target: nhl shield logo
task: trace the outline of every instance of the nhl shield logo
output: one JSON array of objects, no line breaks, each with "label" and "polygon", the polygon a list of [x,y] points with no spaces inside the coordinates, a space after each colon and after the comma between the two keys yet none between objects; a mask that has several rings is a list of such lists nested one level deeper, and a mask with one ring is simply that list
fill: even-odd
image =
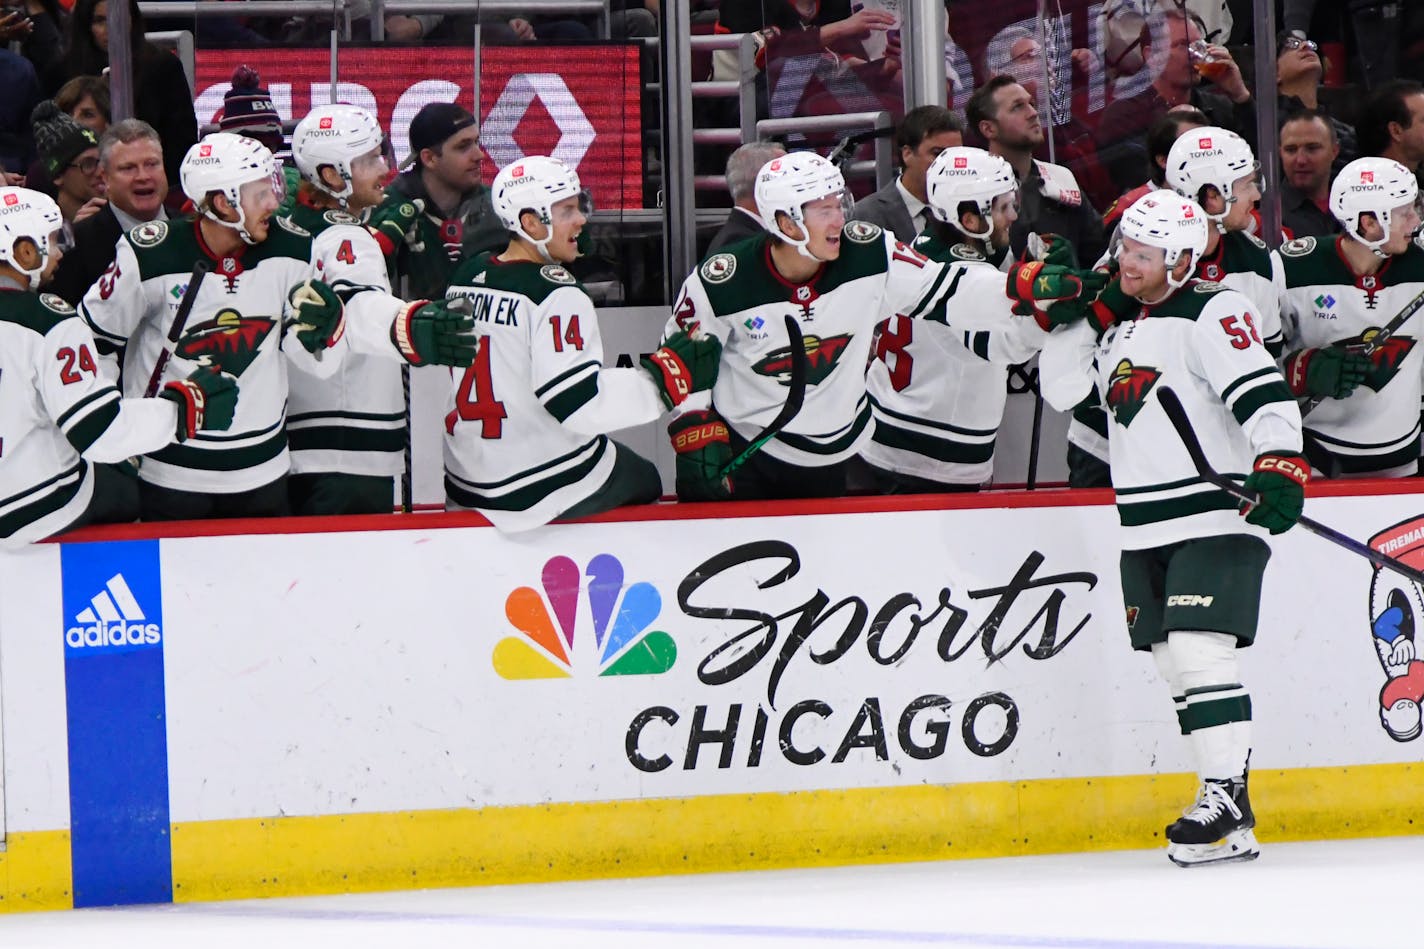
[{"label": "nhl shield logo", "polygon": [[1221,269],[1219,265],[1212,263],[1204,266],[1203,271],[1203,277],[1210,281],[1220,281],[1222,274]]},{"label": "nhl shield logo", "polygon": [[1160,370],[1149,366],[1136,366],[1126,358],[1118,363],[1111,376],[1106,396],[1107,405],[1120,425],[1127,427],[1145,405],[1148,396],[1161,376]]}]

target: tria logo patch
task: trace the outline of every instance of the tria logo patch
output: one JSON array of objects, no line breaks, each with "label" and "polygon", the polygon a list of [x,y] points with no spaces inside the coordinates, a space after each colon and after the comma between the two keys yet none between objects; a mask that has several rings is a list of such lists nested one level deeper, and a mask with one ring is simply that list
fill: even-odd
[{"label": "tria logo patch", "polygon": [[236,377],[241,375],[256,358],[262,344],[277,323],[274,319],[263,317],[245,317],[233,309],[223,309],[214,319],[194,326],[186,333],[175,350],[179,357],[215,366]]},{"label": "tria logo patch", "polygon": [[1144,406],[1148,395],[1159,380],[1161,373],[1158,369],[1148,366],[1135,366],[1126,358],[1118,363],[1111,376],[1106,396],[1107,403],[1119,424],[1127,427]]},{"label": "tria logo patch", "polygon": [[[818,385],[827,378],[836,367],[851,338],[851,334],[844,334],[828,337],[809,335],[804,336],[807,365],[807,384]],[[752,370],[760,375],[776,377],[780,385],[790,386],[792,363],[790,346],[785,346],[776,350],[752,365]]]},{"label": "tria logo patch", "polygon": [[66,644],[72,649],[151,645],[160,643],[162,630],[158,624],[146,622],[146,614],[137,601],[121,572],[110,578],[101,590],[91,598],[90,605],[77,613],[65,634]]},{"label": "tria logo patch", "polygon": [[1337,301],[1332,295],[1327,293],[1317,296],[1313,301],[1317,308],[1324,310],[1332,309]]}]

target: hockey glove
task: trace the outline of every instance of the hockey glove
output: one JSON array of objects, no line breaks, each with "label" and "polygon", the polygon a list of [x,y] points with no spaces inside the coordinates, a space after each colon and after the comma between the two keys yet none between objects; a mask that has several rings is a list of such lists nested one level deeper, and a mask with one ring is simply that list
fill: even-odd
[{"label": "hockey glove", "polygon": [[652,377],[667,408],[676,408],[693,392],[709,389],[715,384],[720,363],[721,343],[715,337],[699,334],[695,337],[684,331],[679,331],[670,335],[659,349],[641,360],[641,365]]},{"label": "hockey glove", "polygon": [[1043,330],[1072,322],[1086,314],[1084,309],[1071,307],[1061,308],[1055,313],[1048,312],[1057,304],[1072,301],[1091,302],[1108,282],[1106,273],[1089,270],[1079,270],[1038,262],[1019,264],[1009,273],[1006,284],[1006,294],[1015,304],[1012,311],[1020,315],[1032,315]]},{"label": "hockey glove", "polygon": [[1113,276],[1099,293],[1096,300],[1092,303],[1088,317],[1100,333],[1119,321],[1130,320],[1141,308],[1142,304],[1122,290],[1120,277]]},{"label": "hockey glove", "polygon": [[1310,477],[1309,464],[1302,455],[1292,452],[1279,453],[1267,452],[1257,457],[1252,472],[1245,481],[1244,488],[1257,494],[1258,502],[1249,507],[1242,501],[1242,511],[1247,522],[1268,529],[1272,535],[1283,533],[1296,523],[1302,513],[1305,487]]},{"label": "hockey glove", "polygon": [[391,341],[403,358],[413,366],[438,365],[466,368],[473,363],[477,350],[477,341],[468,298],[446,301],[414,301],[394,319],[390,333]]},{"label": "hockey glove", "polygon": [[176,433],[178,442],[184,441],[200,430],[227,430],[233,422],[238,395],[238,386],[234,378],[215,367],[203,367],[191,374],[187,379],[168,383],[159,393],[159,397],[172,401],[178,408]]},{"label": "hockey glove", "polygon": [[730,481],[721,476],[721,472],[732,459],[729,432],[721,418],[714,411],[692,411],[675,418],[667,427],[675,453],[675,485],[678,498],[685,501],[729,500],[733,496]]},{"label": "hockey glove", "polygon": [[1079,265],[1076,249],[1072,242],[1061,236],[1049,233],[1038,236],[1044,252],[1043,256],[1038,258],[1045,264],[1073,269],[1077,269]]},{"label": "hockey glove", "polygon": [[407,198],[393,193],[381,205],[374,209],[367,222],[367,226],[379,244],[384,255],[390,256],[398,250],[402,244],[412,240],[424,205],[423,200]]},{"label": "hockey glove", "polygon": [[1308,396],[1342,399],[1351,395],[1373,369],[1373,363],[1367,355],[1338,345],[1306,349],[1292,353],[1285,359],[1285,376],[1290,389],[1297,397]]},{"label": "hockey glove", "polygon": [[335,344],[344,333],[345,325],[344,305],[333,289],[321,280],[309,280],[291,289],[288,302],[293,314],[288,324],[295,327],[298,340],[309,353],[316,353]]}]

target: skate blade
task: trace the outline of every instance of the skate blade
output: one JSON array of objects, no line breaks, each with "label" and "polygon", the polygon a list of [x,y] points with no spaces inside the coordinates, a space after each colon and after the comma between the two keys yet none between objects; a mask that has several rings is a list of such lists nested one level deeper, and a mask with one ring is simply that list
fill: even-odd
[{"label": "skate blade", "polygon": [[1214,844],[1168,844],[1167,857],[1178,867],[1188,868],[1232,862],[1242,862],[1256,859],[1260,854],[1260,848],[1252,830],[1236,831]]}]

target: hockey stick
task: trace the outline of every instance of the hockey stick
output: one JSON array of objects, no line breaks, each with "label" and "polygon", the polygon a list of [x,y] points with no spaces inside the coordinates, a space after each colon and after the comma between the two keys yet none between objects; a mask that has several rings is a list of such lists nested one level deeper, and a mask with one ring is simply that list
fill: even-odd
[{"label": "hockey stick", "polygon": [[[1366,343],[1359,348],[1351,347],[1352,351],[1358,352],[1366,356],[1371,356],[1377,351],[1417,312],[1424,307],[1424,292],[1422,292],[1404,306],[1397,314]],[[1302,419],[1316,408],[1326,397],[1323,396],[1312,396],[1301,408]]]},{"label": "hockey stick", "polygon": [[726,480],[748,461],[768,441],[777,435],[799,412],[804,401],[807,378],[807,362],[804,337],[794,317],[787,313],[785,321],[790,348],[791,372],[788,395],[782,408],[771,422],[735,457],[721,470],[720,477]]},{"label": "hockey stick", "polygon": [[[1259,501],[1257,494],[1214,470],[1208,461],[1179,399],[1169,387],[1157,389],[1159,401],[1191,458],[1192,462],[1202,479],[1237,499],[1253,506]],[[1391,570],[1424,586],[1424,573],[1302,514],[1297,523],[1308,531],[1349,551],[1369,560],[1378,567]]]},{"label": "hockey stick", "polygon": [[210,265],[206,259],[199,259],[194,265],[190,274],[190,278],[167,336],[168,344],[162,347],[144,394],[145,399],[156,396],[164,372],[182,334],[197,297],[199,288],[204,278],[210,270]]}]

